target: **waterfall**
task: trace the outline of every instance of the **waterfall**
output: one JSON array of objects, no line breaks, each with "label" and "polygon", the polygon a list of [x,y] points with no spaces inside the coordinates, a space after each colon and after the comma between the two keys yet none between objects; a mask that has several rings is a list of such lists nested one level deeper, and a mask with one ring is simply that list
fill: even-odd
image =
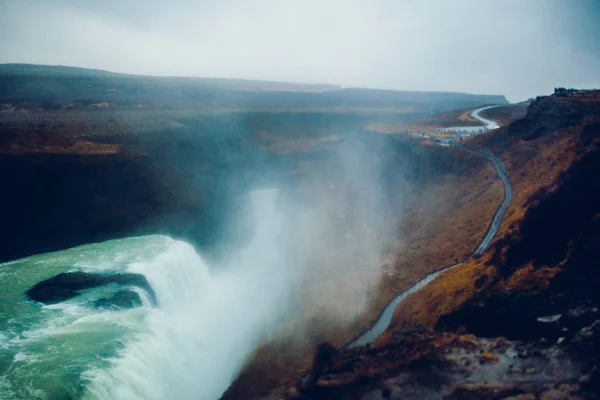
[{"label": "waterfall", "polygon": [[[6,300],[0,307],[0,359],[8,361],[0,363],[0,399],[37,399],[79,398],[100,400],[137,399],[218,399],[236,377],[247,358],[283,315],[286,305],[286,273],[278,241],[283,222],[277,207],[278,190],[259,190],[250,194],[257,225],[253,237],[246,247],[231,257],[228,265],[209,266],[190,244],[159,235],[121,239],[32,257],[1,265],[0,291]],[[156,295],[155,306],[141,288],[105,286],[84,291],[74,299],[51,305],[41,305],[27,300],[23,294],[30,287],[57,274],[71,271],[84,271],[94,273],[143,273]],[[109,296],[119,289],[130,289],[141,295],[142,306],[133,309],[103,310],[90,306],[96,298]]]},{"label": "waterfall", "polygon": [[258,223],[254,238],[235,260],[235,265],[225,268],[223,273],[211,275],[207,265],[191,246],[183,242],[173,241],[168,250],[153,260],[130,265],[130,271],[144,274],[157,294],[158,307],[148,312],[146,330],[130,338],[123,351],[110,368],[89,371],[88,397],[101,400],[126,399],[218,399],[235,378],[245,360],[279,314],[282,277],[284,271],[281,267],[276,241],[281,225],[281,220],[276,209],[277,190],[260,190],[252,193],[253,210]]}]

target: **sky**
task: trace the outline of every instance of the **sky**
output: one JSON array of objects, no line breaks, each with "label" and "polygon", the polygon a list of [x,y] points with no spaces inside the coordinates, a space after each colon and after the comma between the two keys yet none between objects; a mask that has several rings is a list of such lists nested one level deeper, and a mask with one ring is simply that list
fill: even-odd
[{"label": "sky", "polygon": [[0,63],[29,63],[76,66],[137,74],[239,78],[314,83],[331,83],[349,87],[364,87],[406,90],[454,91],[484,94],[504,94],[512,102],[552,92],[555,86],[582,87],[600,87],[600,0],[226,0],[0,0]]}]

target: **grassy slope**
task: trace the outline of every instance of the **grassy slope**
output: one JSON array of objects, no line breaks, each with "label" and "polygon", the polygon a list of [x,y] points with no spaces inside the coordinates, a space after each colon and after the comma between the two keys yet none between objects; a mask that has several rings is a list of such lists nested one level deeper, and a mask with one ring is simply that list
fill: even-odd
[{"label": "grassy slope", "polygon": [[373,124],[368,128],[374,132],[388,133],[423,132],[429,132],[439,128],[458,126],[481,126],[480,122],[464,116],[469,114],[472,108],[449,111],[436,115],[419,119],[415,121],[405,121],[394,123],[383,123]]},{"label": "grassy slope", "polygon": [[[388,335],[409,323],[415,323],[433,327],[441,315],[449,313],[480,292],[508,290],[529,292],[547,287],[550,279],[560,268],[565,259],[534,267],[531,263],[519,264],[509,276],[501,275],[499,267],[503,262],[502,257],[509,249],[507,242],[509,238],[513,241],[522,235],[519,229],[526,215],[541,200],[533,200],[541,193],[542,199],[557,190],[568,170],[597,146],[598,140],[597,132],[600,109],[592,104],[586,104],[585,100],[544,98],[533,106],[528,118],[487,136],[473,141],[472,146],[478,148],[490,148],[501,156],[513,189],[513,197],[494,241],[487,252],[457,269],[446,272],[425,288],[407,299],[396,311],[394,325]],[[571,212],[565,208],[564,213]]]},{"label": "grassy slope", "polygon": [[488,109],[481,112],[480,115],[485,118],[493,120],[498,122],[500,126],[505,126],[513,121],[524,117],[526,113],[527,109],[527,104],[518,103],[520,104],[514,104]]},{"label": "grassy slope", "polygon": [[73,77],[81,79],[109,79],[115,82],[130,80],[143,84],[181,85],[190,88],[211,88],[247,90],[299,91],[304,92],[317,92],[340,89],[339,85],[319,84],[306,84],[283,82],[237,79],[213,78],[178,77],[158,77],[117,73],[101,70],[74,67],[26,64],[0,64],[0,75],[9,76],[50,77]]},{"label": "grassy slope", "polygon": [[399,110],[406,112],[445,110],[491,103],[507,103],[503,96],[474,95],[468,94],[432,92],[409,92],[352,88],[340,89],[330,85],[310,85],[255,81],[219,79],[139,76],[68,67],[56,67],[7,64],[0,66],[0,101],[9,107],[32,109],[58,109],[78,107],[134,106],[147,105],[166,107],[198,107],[252,109],[376,109]]}]

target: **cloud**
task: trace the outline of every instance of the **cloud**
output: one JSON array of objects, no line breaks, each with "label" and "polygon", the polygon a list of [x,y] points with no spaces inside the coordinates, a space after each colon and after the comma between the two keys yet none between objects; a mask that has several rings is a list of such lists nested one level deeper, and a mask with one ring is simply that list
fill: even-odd
[{"label": "cloud", "polygon": [[24,62],[81,66],[139,74],[232,77],[309,82],[336,83],[344,85],[413,90],[440,90],[506,94],[512,101],[550,92],[554,86],[600,85],[596,72],[600,69],[600,31],[596,19],[600,14],[600,5],[593,0],[583,0],[577,3],[560,0],[504,1],[457,0],[451,1],[333,0],[327,1],[307,0],[197,1],[132,1],[4,0],[0,5],[0,62]]}]

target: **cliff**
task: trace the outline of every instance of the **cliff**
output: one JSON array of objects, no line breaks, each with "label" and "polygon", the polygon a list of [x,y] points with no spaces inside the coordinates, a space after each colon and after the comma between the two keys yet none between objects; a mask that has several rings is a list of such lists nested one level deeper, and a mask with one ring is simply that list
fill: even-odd
[{"label": "cliff", "polygon": [[490,149],[502,159],[513,190],[513,197],[494,241],[486,252],[443,274],[423,289],[408,297],[397,309],[391,327],[373,345],[352,349],[322,347],[316,351],[312,368],[292,387],[283,388],[279,393],[290,398],[348,398],[541,399],[595,399],[600,391],[599,359],[600,317],[600,298],[596,289],[599,278],[597,264],[600,235],[600,183],[597,172],[600,166],[600,103],[594,98],[566,98],[544,97],[532,102],[524,118],[466,144],[473,149]]}]

